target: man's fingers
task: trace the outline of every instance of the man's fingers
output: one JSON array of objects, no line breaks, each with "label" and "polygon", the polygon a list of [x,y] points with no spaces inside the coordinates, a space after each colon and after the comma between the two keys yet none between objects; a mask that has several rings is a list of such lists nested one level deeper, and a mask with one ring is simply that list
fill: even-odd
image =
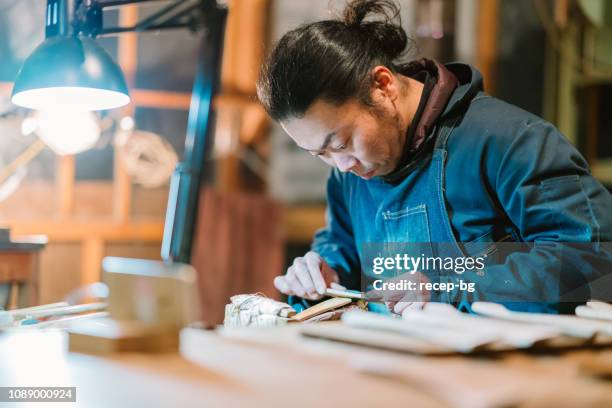
[{"label": "man's fingers", "polygon": [[321,271],[321,264],[322,260],[316,253],[312,252],[308,252],[304,258],[306,262],[307,268],[313,283],[318,294],[323,295],[325,292],[326,284]]},{"label": "man's fingers", "polygon": [[423,309],[423,308],[427,302],[412,302],[410,305],[403,309],[401,313],[402,317],[404,317],[410,313],[419,310]]},{"label": "man's fingers", "polygon": [[326,284],[326,286],[331,285],[332,282],[338,283],[339,282],[339,278],[338,273],[329,266],[325,260],[321,259],[320,271],[321,271],[324,280]]},{"label": "man's fingers", "polygon": [[[321,298],[324,294],[327,287],[332,286],[339,281],[339,277],[337,273],[327,265],[321,257],[317,253],[310,251],[303,257],[299,257],[295,259],[292,265],[284,276],[274,278],[274,284],[277,289],[283,293],[296,295],[302,297],[314,300]],[[328,268],[325,274],[322,269],[324,265]]]},{"label": "man's fingers", "polygon": [[295,274],[295,269],[292,265],[288,270],[285,276],[285,280],[291,291],[296,295],[302,297],[306,295],[305,291]]},{"label": "man's fingers", "polygon": [[311,298],[315,297],[317,296],[317,292],[307,265],[305,260],[297,258],[293,265],[293,270],[295,274],[305,293]]},{"label": "man's fingers", "polygon": [[278,290],[282,293],[287,295],[291,295],[293,294],[288,285],[286,281],[285,276],[277,276],[276,278],[275,276],[273,283],[277,290]]},{"label": "man's fingers", "polygon": [[393,312],[399,315],[401,315],[404,310],[410,307],[413,303],[414,302],[410,302],[400,301],[395,304],[393,308]]}]

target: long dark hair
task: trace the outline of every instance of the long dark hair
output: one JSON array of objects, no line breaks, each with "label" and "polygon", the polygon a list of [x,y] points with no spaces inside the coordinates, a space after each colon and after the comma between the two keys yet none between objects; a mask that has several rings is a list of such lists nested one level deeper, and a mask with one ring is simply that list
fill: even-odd
[{"label": "long dark hair", "polygon": [[338,106],[352,98],[356,98],[371,107],[370,92],[372,81],[370,73],[375,66],[382,65],[396,73],[400,58],[406,54],[409,39],[402,27],[398,7],[392,0],[354,0],[345,7],[341,18],[334,20],[325,20],[303,25],[285,34],[274,47],[262,68],[257,86],[258,97],[270,116],[277,121],[292,117],[301,117],[315,100],[321,99]]}]

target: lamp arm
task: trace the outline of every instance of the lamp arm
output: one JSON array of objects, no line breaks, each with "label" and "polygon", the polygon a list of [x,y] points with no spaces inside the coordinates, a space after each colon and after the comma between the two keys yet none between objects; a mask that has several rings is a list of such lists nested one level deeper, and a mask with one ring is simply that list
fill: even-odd
[{"label": "lamp arm", "polygon": [[[178,164],[171,178],[161,252],[163,261],[189,263],[191,258],[193,235],[197,220],[200,189],[203,183],[212,179],[210,171],[203,171],[213,146],[214,126],[214,114],[213,101],[220,85],[220,76],[223,44],[227,14],[227,8],[218,4],[216,0],[177,0],[132,27],[118,27],[104,29],[102,20],[104,8],[144,2],[154,0],[76,0],[74,10],[73,35],[84,34],[94,37],[100,34],[107,34],[158,29],[189,27],[193,29],[199,28],[199,46],[198,65],[191,98],[183,161]],[[187,22],[181,21],[188,18]]]},{"label": "lamp arm", "polygon": [[223,44],[227,12],[227,8],[218,6],[215,0],[207,1],[208,7],[205,14],[204,28],[200,33],[200,46],[198,58],[198,66],[192,92],[183,160],[177,167],[171,179],[161,253],[162,260],[189,263],[191,259],[193,236],[197,219],[201,185],[212,180],[212,168],[204,168],[211,163],[206,161],[211,157],[214,133],[214,115],[213,100],[219,88]]},{"label": "lamp arm", "polygon": [[[103,13],[106,8],[156,1],[157,0],[77,0],[74,4],[73,34],[77,35],[81,33],[94,37],[101,35],[117,34],[125,32],[140,32],[156,30],[183,28],[188,28],[194,31],[201,26],[203,18],[201,10],[207,9],[208,0],[176,0],[131,27],[114,27],[104,28],[103,23]],[[60,0],[47,0],[51,2]]]},{"label": "lamp arm", "polygon": [[[167,29],[188,28],[194,31],[202,25],[202,13],[198,13],[198,9],[202,8],[202,2],[192,2],[189,5],[189,0],[178,0],[155,13],[131,27],[117,27],[103,28],[99,35],[105,35],[126,32],[135,32],[154,31]],[[187,6],[177,10],[182,4],[187,4]],[[186,18],[188,19],[182,22]]]}]

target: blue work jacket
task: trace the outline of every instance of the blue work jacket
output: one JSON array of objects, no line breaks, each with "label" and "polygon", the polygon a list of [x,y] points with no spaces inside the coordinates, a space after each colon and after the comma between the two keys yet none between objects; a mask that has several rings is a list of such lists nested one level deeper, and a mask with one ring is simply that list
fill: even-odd
[{"label": "blue work jacket", "polygon": [[[479,289],[473,293],[456,293],[438,299],[450,303],[482,301],[498,301],[515,310],[547,312],[571,312],[574,305],[590,298],[592,282],[601,281],[612,269],[605,270],[594,259],[610,258],[608,242],[612,241],[612,196],[592,175],[584,158],[553,125],[537,116],[483,93],[481,74],[470,66],[456,63],[445,66],[459,78],[459,84],[426,141],[428,147],[402,170],[406,176],[398,182],[391,183],[378,178],[367,180],[333,169],[327,184],[327,225],[316,233],[312,246],[340,275],[341,283],[352,289],[363,289],[362,281],[370,272],[363,264],[365,260],[364,247],[371,243],[432,241],[456,243],[460,254],[471,256],[494,252],[500,242],[531,243],[536,246],[488,264],[483,273],[469,275]],[[551,243],[579,244],[559,252],[548,249]],[[559,273],[560,265],[572,265],[563,272]],[[572,293],[568,299],[563,298],[564,293]],[[607,294],[599,288],[600,297]]]}]

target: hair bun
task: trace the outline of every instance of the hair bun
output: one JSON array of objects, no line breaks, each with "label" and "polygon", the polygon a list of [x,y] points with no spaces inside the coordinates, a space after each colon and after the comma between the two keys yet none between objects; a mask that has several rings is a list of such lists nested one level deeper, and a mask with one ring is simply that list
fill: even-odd
[{"label": "hair bun", "polygon": [[342,20],[347,27],[361,30],[369,37],[376,42],[379,48],[389,57],[393,60],[399,57],[405,50],[408,44],[408,36],[401,26],[400,11],[399,7],[391,0],[354,0],[345,7]]},{"label": "hair bun", "polygon": [[359,27],[365,19],[370,15],[374,15],[381,18],[376,20],[389,24],[393,24],[393,22],[399,15],[399,8],[393,1],[387,0],[354,0],[345,7],[342,20],[349,27]]}]

